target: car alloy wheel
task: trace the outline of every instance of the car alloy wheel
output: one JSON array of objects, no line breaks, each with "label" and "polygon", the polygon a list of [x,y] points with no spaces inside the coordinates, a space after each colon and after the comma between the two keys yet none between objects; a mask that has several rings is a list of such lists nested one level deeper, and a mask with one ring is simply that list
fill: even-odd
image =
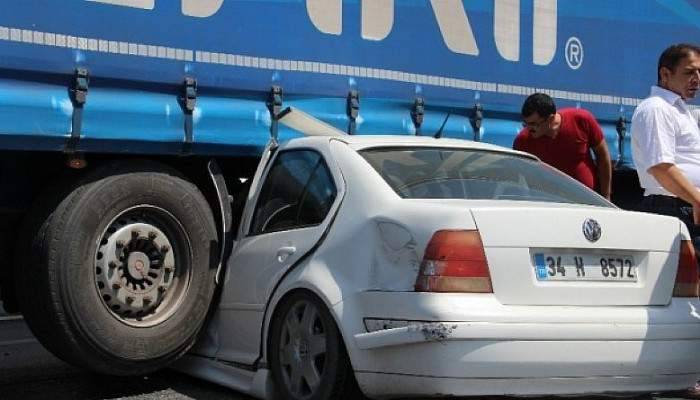
[{"label": "car alloy wheel", "polygon": [[321,320],[318,309],[311,302],[302,300],[297,302],[290,308],[285,317],[280,338],[279,355],[285,385],[293,395],[299,398],[308,398],[317,390],[326,367],[326,328]]}]

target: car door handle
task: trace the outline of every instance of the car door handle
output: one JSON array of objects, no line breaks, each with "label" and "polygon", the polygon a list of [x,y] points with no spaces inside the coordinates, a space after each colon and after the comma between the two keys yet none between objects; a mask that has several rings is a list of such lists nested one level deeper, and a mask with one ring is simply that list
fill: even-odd
[{"label": "car door handle", "polygon": [[278,249],[277,254],[277,258],[280,263],[285,262],[285,261],[288,257],[296,252],[296,247],[292,246],[286,246]]}]

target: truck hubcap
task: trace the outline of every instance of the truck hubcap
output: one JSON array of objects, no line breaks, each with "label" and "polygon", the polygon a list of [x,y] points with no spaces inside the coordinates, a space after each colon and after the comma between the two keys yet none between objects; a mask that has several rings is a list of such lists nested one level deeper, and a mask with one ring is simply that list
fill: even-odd
[{"label": "truck hubcap", "polygon": [[186,237],[177,233],[179,224],[170,214],[159,208],[148,206],[141,206],[126,211],[112,221],[100,237],[95,259],[95,279],[98,291],[103,303],[110,313],[125,323],[135,326],[147,326],[155,324],[165,319],[174,311],[188,284],[190,272],[185,263],[177,263],[179,258],[173,248],[178,246],[171,240]]}]

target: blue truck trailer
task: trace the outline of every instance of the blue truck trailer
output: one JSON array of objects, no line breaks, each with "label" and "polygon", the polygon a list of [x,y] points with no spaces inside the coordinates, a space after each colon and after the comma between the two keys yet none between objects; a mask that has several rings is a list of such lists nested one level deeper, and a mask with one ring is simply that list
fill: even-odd
[{"label": "blue truck trailer", "polygon": [[[432,135],[442,128],[442,136],[510,145],[521,126],[519,111],[524,97],[535,92],[549,93],[560,107],[585,107],[600,120],[615,164],[612,200],[629,207],[640,193],[631,164],[627,126],[635,107],[655,82],[657,57],[669,43],[698,41],[700,37],[700,1],[696,0],[173,0],[5,0],[0,15],[0,292],[6,310],[21,313],[44,345],[64,360],[97,371],[116,374],[138,374],[167,365],[191,347],[216,295],[216,274],[226,243],[226,219],[234,220],[246,179],[250,177],[282,107],[292,106],[351,134]],[[104,287],[99,277],[124,273],[123,287]],[[121,265],[103,262],[106,252],[125,255]],[[295,136],[294,131],[278,127],[281,140]]]}]

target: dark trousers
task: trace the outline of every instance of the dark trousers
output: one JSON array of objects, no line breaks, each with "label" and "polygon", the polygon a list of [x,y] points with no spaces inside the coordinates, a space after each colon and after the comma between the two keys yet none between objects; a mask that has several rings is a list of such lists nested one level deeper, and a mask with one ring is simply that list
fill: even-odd
[{"label": "dark trousers", "polygon": [[679,218],[687,227],[697,254],[700,257],[700,225],[695,225],[693,218],[693,209],[691,205],[683,200],[672,196],[656,195],[650,195],[644,197],[639,207],[639,211],[671,216]]}]

